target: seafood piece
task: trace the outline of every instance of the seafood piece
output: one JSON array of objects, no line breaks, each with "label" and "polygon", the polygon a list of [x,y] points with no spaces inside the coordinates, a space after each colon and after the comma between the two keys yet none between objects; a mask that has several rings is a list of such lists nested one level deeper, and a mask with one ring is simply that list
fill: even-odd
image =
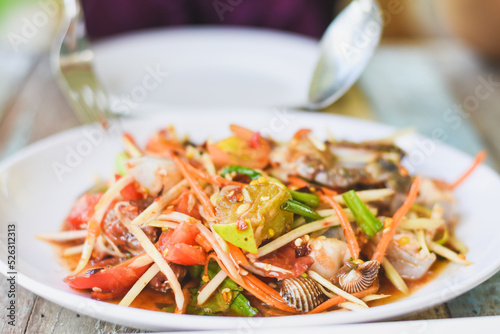
[{"label": "seafood piece", "polygon": [[364,164],[375,160],[379,157],[382,157],[386,160],[399,162],[404,157],[406,153],[400,148],[393,143],[377,143],[373,142],[357,143],[346,141],[342,141],[340,142],[328,142],[327,146],[331,153],[336,157],[338,162],[348,165]]},{"label": "seafood piece", "polygon": [[[154,290],[165,293],[172,289],[166,276],[161,272],[157,273],[149,283],[149,286]],[[173,263],[169,263],[170,267],[173,270],[179,282],[187,275],[187,270],[185,266],[178,265]]]},{"label": "seafood piece", "polygon": [[287,303],[289,305],[303,312],[309,312],[326,300],[326,296],[321,291],[316,281],[308,277],[298,276],[300,277],[284,279],[281,284],[280,294]]},{"label": "seafood piece", "polygon": [[337,274],[338,285],[345,291],[349,293],[355,293],[367,289],[374,283],[377,278],[380,265],[378,261],[373,260],[365,262],[358,260],[349,261],[341,268]]},{"label": "seafood piece", "polygon": [[333,238],[328,238],[321,236],[311,242],[311,251],[309,255],[315,260],[310,269],[316,272],[326,279],[331,280],[337,273],[344,263],[350,259],[350,255],[347,243],[343,241]]},{"label": "seafood piece", "polygon": [[452,203],[455,201],[453,195],[451,191],[447,185],[441,182],[437,182],[428,178],[422,178],[419,190],[419,196],[417,202],[423,205],[433,206],[437,203],[447,202]]},{"label": "seafood piece", "polygon": [[419,196],[415,202],[430,208],[431,208],[437,204],[443,208],[443,215],[446,220],[452,220],[454,217],[454,210],[455,200],[452,193],[447,184],[437,181],[426,178],[423,178],[421,182],[419,192]]},{"label": "seafood piece", "polygon": [[368,143],[358,144],[348,142],[334,143],[329,143],[318,145],[315,140],[311,140],[309,133],[305,131],[299,131],[288,145],[275,147],[270,154],[273,175],[281,179],[286,179],[291,175],[297,175],[334,188],[346,189],[356,186],[370,186],[383,184],[397,192],[407,193],[412,181],[408,175],[401,175],[399,169],[400,161],[404,155],[403,151],[393,144]]},{"label": "seafood piece", "polygon": [[160,192],[162,188],[169,189],[179,182],[183,178],[172,159],[151,157],[137,157],[139,158],[134,158],[127,161],[126,166],[127,173],[133,176],[134,178],[150,195],[155,196]]},{"label": "seafood piece", "polygon": [[[103,231],[108,238],[122,251],[134,254],[137,254],[143,251],[142,246],[136,238],[120,220],[114,210],[109,210],[106,215],[102,225]],[[131,205],[127,206],[127,210],[121,206],[116,210],[120,210],[120,215],[125,215],[130,220],[132,220],[140,214],[151,202],[150,200],[136,200],[131,201]],[[157,241],[161,232],[158,228],[146,225],[146,226],[141,227],[144,232],[153,243]]]},{"label": "seafood piece", "polygon": [[[385,256],[401,276],[404,279],[416,280],[424,276],[436,259],[436,255],[433,253],[427,253],[423,250],[414,233],[405,231],[406,232],[397,232],[388,247]],[[375,236],[370,243],[370,247],[375,248],[379,238]]]}]

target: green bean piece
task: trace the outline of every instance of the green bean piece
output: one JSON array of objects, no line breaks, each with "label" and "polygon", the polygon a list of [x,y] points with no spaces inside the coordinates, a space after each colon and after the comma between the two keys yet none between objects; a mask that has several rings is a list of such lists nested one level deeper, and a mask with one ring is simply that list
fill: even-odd
[{"label": "green bean piece", "polygon": [[302,216],[306,218],[309,218],[315,220],[319,220],[323,218],[318,213],[308,206],[302,203],[292,199],[288,199],[288,200],[284,202],[281,206],[281,210],[291,212]]},{"label": "green bean piece", "polygon": [[314,208],[318,207],[320,200],[318,195],[310,193],[300,192],[292,190],[289,190],[290,193],[293,199],[309,206],[313,208]]},{"label": "green bean piece", "polygon": [[246,175],[252,180],[259,178],[262,174],[250,168],[236,165],[232,165],[225,168],[221,171],[221,176],[225,177],[227,174],[231,174],[234,172],[237,174],[241,174]]}]

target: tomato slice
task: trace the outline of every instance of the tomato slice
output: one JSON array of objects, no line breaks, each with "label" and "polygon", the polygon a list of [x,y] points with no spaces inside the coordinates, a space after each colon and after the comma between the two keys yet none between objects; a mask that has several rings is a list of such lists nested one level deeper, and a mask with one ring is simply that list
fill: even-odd
[{"label": "tomato slice", "polygon": [[286,245],[275,251],[259,259],[260,262],[267,263],[284,269],[290,271],[290,273],[285,273],[273,271],[264,271],[268,277],[274,277],[279,279],[292,278],[297,277],[305,273],[314,262],[313,258],[308,256],[296,257],[296,253],[294,248],[290,245]]},{"label": "tomato slice", "polygon": [[76,201],[66,219],[66,221],[71,229],[80,229],[82,225],[87,225],[94,213],[94,208],[97,203],[101,198],[102,194],[84,194]]},{"label": "tomato slice", "polygon": [[[125,201],[129,201],[134,200],[143,199],[143,194],[138,191],[134,182],[132,182],[123,188],[120,192],[121,195]],[[117,174],[115,174],[115,180],[118,181],[122,176]]]},{"label": "tomato slice", "polygon": [[205,264],[206,260],[206,254],[203,249],[199,246],[193,246],[185,244],[176,244],[171,247],[165,257],[165,259],[171,262],[181,265],[185,265],[189,266],[196,265],[201,265]]},{"label": "tomato slice", "polygon": [[170,229],[165,232],[163,232],[158,243],[158,249],[163,255],[166,260],[181,265],[201,265],[206,263],[206,253],[195,240],[199,232],[198,228],[193,224],[182,222],[175,230]]},{"label": "tomato slice", "polygon": [[[77,289],[89,289],[98,288],[102,290],[102,292],[110,292],[125,291],[129,288],[141,277],[150,265],[152,263],[147,261],[145,265],[137,265],[137,261],[134,266],[134,264],[139,258],[148,255],[139,255],[117,265],[111,267],[100,264],[86,268],[77,274],[66,277],[64,280],[70,287]],[[138,260],[138,263],[145,263]]]},{"label": "tomato slice", "polygon": [[195,205],[190,208],[189,201],[191,195],[188,191],[184,191],[178,199],[178,203],[175,207],[175,211],[183,213],[188,215],[199,220],[201,219],[201,215],[200,215],[198,207]]},{"label": "tomato slice", "polygon": [[134,183],[130,183],[130,184],[123,188],[120,192],[121,195],[125,201],[143,199],[143,195],[139,192],[137,190]]}]

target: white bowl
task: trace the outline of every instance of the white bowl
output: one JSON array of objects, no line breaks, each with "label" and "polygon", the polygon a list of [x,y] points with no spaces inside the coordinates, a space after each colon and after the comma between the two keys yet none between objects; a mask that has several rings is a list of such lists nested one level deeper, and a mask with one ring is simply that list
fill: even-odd
[{"label": "white bowl", "polygon": [[[500,242],[500,224],[493,209],[497,209],[500,196],[500,180],[498,175],[486,166],[481,166],[456,190],[457,210],[462,218],[456,232],[470,249],[468,259],[475,263],[467,267],[451,264],[435,279],[408,297],[394,303],[360,311],[272,318],[245,319],[241,318],[180,315],[123,307],[93,300],[69,288],[62,280],[68,273],[59,264],[51,246],[34,238],[39,232],[58,231],[74,200],[91,185],[95,173],[105,178],[112,175],[115,155],[123,149],[119,135],[121,128],[133,134],[142,145],[154,131],[168,124],[174,124],[180,134],[188,133],[194,142],[201,142],[209,136],[216,139],[229,135],[228,124],[236,123],[283,140],[289,139],[298,128],[311,128],[319,138],[326,138],[327,129],[339,139],[364,140],[384,137],[394,132],[393,128],[375,123],[349,118],[318,113],[288,112],[283,110],[233,109],[229,112],[203,109],[198,111],[172,113],[141,120],[126,120],[111,133],[105,135],[94,125],[79,127],[53,136],[28,147],[0,164],[0,224],[2,233],[6,233],[8,224],[16,224],[18,284],[45,298],[80,313],[104,320],[134,327],[156,330],[174,329],[205,329],[273,327],[283,327],[362,322],[391,318],[445,302],[480,284],[499,270],[500,264],[497,249]],[[399,139],[397,143],[409,152],[410,170],[451,182],[471,164],[471,157],[452,148],[417,135],[411,135]],[[3,273],[7,272],[6,240],[1,240],[0,268]]]}]

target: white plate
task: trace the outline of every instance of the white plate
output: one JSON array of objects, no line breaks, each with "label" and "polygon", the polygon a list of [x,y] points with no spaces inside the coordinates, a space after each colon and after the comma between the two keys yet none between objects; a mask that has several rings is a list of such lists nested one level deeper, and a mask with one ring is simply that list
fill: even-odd
[{"label": "white plate", "polygon": [[[458,212],[462,218],[456,233],[471,250],[467,257],[476,264],[467,267],[451,264],[433,281],[407,298],[394,303],[361,311],[247,320],[237,318],[179,315],[128,308],[92,300],[68,288],[61,280],[68,273],[60,267],[51,246],[34,238],[37,233],[58,230],[72,203],[91,184],[95,172],[106,178],[113,172],[113,156],[123,148],[117,133],[100,140],[95,127],[87,126],[67,131],[41,141],[23,150],[0,165],[0,231],[4,234],[9,223],[17,223],[17,267],[19,284],[41,296],[73,310],[101,319],[134,327],[153,329],[201,329],[279,327],[364,322],[394,317],[445,302],[483,282],[500,268],[498,249],[500,242],[500,225],[494,213],[500,197],[500,177],[487,166],[482,166],[456,191]],[[363,140],[390,135],[394,129],[380,124],[343,117],[314,113],[288,113],[258,109],[239,109],[232,113],[203,109],[197,112],[166,114],[150,119],[125,121],[122,127],[134,135],[142,145],[153,131],[166,124],[174,124],[180,133],[189,133],[194,142],[199,142],[210,136],[215,139],[229,135],[228,123],[237,123],[272,135],[278,139],[289,139],[298,128],[313,128],[318,137],[325,138],[327,128],[340,139]],[[418,136],[407,136],[398,143],[408,151],[413,168],[425,175],[452,181],[472,162],[470,157],[454,149]],[[54,162],[67,165],[68,152],[79,152],[87,155],[69,162],[71,170],[59,180],[53,169]],[[6,273],[6,241],[2,239],[0,269]],[[95,145],[87,137],[93,131]]]},{"label": "white plate", "polygon": [[[131,104],[114,102],[112,109],[132,112],[155,111],[167,111],[174,107],[239,106],[249,107],[300,106],[305,104],[318,52],[317,41],[303,36],[263,29],[202,27],[204,28],[184,28],[155,30],[124,35],[99,42],[94,44],[96,70],[104,85],[111,94],[122,99],[128,94]],[[163,72],[168,72],[167,76],[158,80],[159,84],[150,78],[144,81],[150,70],[154,70],[158,67]]]}]

